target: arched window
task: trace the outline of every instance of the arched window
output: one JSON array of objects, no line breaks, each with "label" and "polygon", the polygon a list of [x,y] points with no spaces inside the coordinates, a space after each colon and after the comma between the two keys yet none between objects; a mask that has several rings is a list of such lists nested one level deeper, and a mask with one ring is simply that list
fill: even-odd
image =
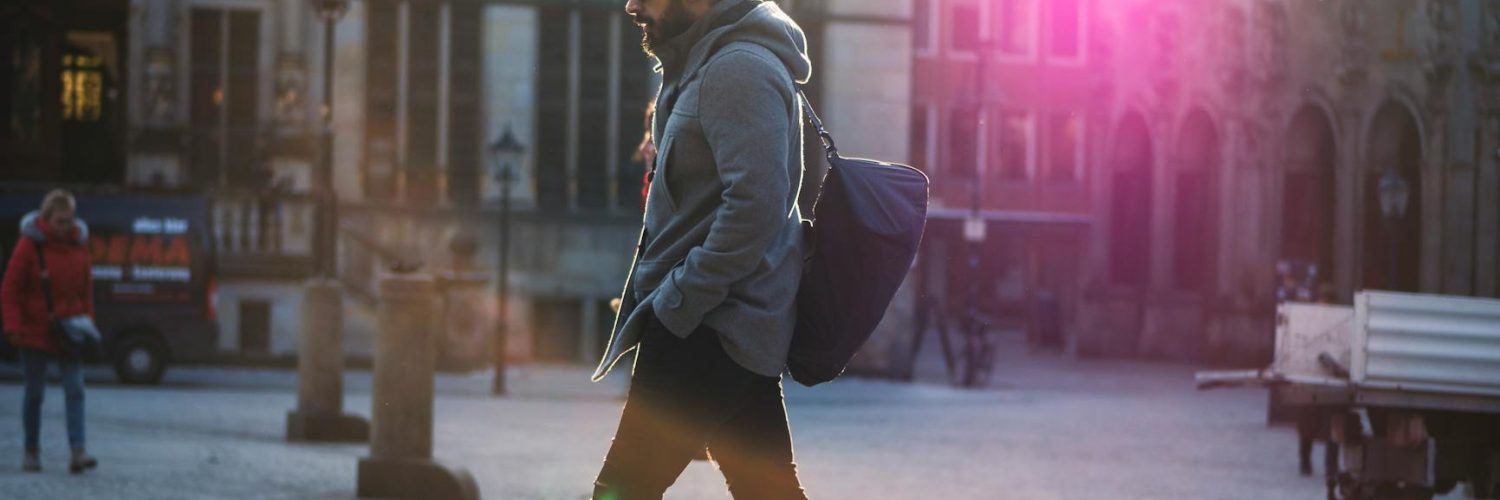
[{"label": "arched window", "polygon": [[1216,284],[1218,245],[1217,208],[1220,147],[1219,135],[1209,116],[1201,110],[1191,111],[1181,127],[1173,167],[1174,193],[1172,211],[1173,227],[1172,282],[1175,289],[1212,293]]},{"label": "arched window", "polygon": [[1306,106],[1298,112],[1287,132],[1287,150],[1285,156],[1282,204],[1282,222],[1280,259],[1300,261],[1317,265],[1319,282],[1330,282],[1332,277],[1334,231],[1334,212],[1336,205],[1335,173],[1336,169],[1336,150],[1333,131],[1326,115],[1316,107]]},{"label": "arched window", "polygon": [[1149,284],[1151,273],[1150,251],[1151,245],[1152,170],[1153,154],[1148,127],[1139,114],[1132,113],[1125,116],[1117,126],[1109,166],[1110,171],[1109,262],[1110,284],[1121,286],[1144,287]]},{"label": "arched window", "polygon": [[[1376,113],[1367,138],[1368,149],[1362,189],[1364,220],[1363,288],[1416,292],[1420,290],[1420,259],[1422,235],[1422,158],[1421,139],[1417,121],[1403,105],[1388,101]],[[1382,212],[1379,191],[1381,179],[1389,172],[1393,172],[1408,184],[1408,197],[1404,214],[1388,216]]]}]

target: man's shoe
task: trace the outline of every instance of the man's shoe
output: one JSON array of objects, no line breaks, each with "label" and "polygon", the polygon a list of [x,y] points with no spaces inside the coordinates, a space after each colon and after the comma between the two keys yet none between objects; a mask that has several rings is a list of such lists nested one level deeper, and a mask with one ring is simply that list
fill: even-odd
[{"label": "man's shoe", "polygon": [[70,463],[70,472],[76,474],[97,467],[98,462],[94,457],[90,456],[82,449],[74,449]]},{"label": "man's shoe", "polygon": [[40,472],[42,469],[40,460],[37,452],[26,452],[23,457],[22,471],[27,472]]}]

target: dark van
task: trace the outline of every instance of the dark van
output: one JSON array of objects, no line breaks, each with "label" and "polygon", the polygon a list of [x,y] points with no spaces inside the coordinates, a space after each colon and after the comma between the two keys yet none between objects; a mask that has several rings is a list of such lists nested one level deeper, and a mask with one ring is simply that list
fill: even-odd
[{"label": "dark van", "polygon": [[[106,354],[122,383],[157,384],[172,359],[210,358],[217,348],[218,329],[215,314],[214,254],[209,223],[209,201],[199,196],[156,194],[92,194],[77,191],[78,216],[89,225],[95,294],[96,321],[104,336]],[[39,207],[44,191],[0,191],[0,256],[7,261],[18,240],[20,218]],[[6,360],[14,358],[14,349],[1,339]]]}]

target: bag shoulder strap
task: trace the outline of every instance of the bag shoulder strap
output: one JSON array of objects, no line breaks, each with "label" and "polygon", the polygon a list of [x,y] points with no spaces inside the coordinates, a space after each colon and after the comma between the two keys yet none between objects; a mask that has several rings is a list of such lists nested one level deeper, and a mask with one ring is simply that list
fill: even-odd
[{"label": "bag shoulder strap", "polygon": [[839,156],[838,149],[833,138],[826,128],[817,114],[801,86],[799,84],[798,89],[798,96],[806,113],[806,119],[814,128],[824,147],[826,157],[831,160]]},{"label": "bag shoulder strap", "polygon": [[45,244],[39,239],[27,237],[32,241],[39,265],[42,289],[49,317],[53,314],[53,301],[50,274],[47,268],[45,253]]}]

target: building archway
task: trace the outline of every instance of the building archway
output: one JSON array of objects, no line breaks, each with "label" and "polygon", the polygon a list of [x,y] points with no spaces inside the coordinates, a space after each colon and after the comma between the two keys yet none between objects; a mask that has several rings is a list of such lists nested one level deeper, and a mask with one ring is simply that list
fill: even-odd
[{"label": "building archway", "polygon": [[1109,270],[1109,280],[1112,285],[1143,288],[1149,285],[1151,273],[1151,250],[1153,190],[1152,179],[1153,150],[1148,126],[1139,113],[1131,112],[1124,116],[1116,126],[1110,161]]},{"label": "building archway", "polygon": [[1219,231],[1218,222],[1220,143],[1218,130],[1207,113],[1200,108],[1190,111],[1182,123],[1172,167],[1174,186],[1172,212],[1173,227],[1172,284],[1175,289],[1208,293],[1214,293],[1217,281]]},{"label": "building archway", "polygon": [[[1362,288],[1417,292],[1420,288],[1423,207],[1422,150],[1421,135],[1415,116],[1404,106],[1395,102],[1386,102],[1377,111],[1368,130],[1366,164],[1362,173],[1363,226],[1362,251],[1363,257]],[[1405,215],[1394,219],[1385,218],[1381,209],[1379,190],[1381,177],[1392,170],[1409,185]]]},{"label": "building archway", "polygon": [[1337,152],[1332,125],[1324,112],[1315,106],[1306,104],[1296,113],[1287,131],[1285,159],[1283,169],[1280,259],[1308,263],[1316,266],[1318,283],[1331,282],[1333,270],[1336,207],[1337,203],[1336,172]]}]

